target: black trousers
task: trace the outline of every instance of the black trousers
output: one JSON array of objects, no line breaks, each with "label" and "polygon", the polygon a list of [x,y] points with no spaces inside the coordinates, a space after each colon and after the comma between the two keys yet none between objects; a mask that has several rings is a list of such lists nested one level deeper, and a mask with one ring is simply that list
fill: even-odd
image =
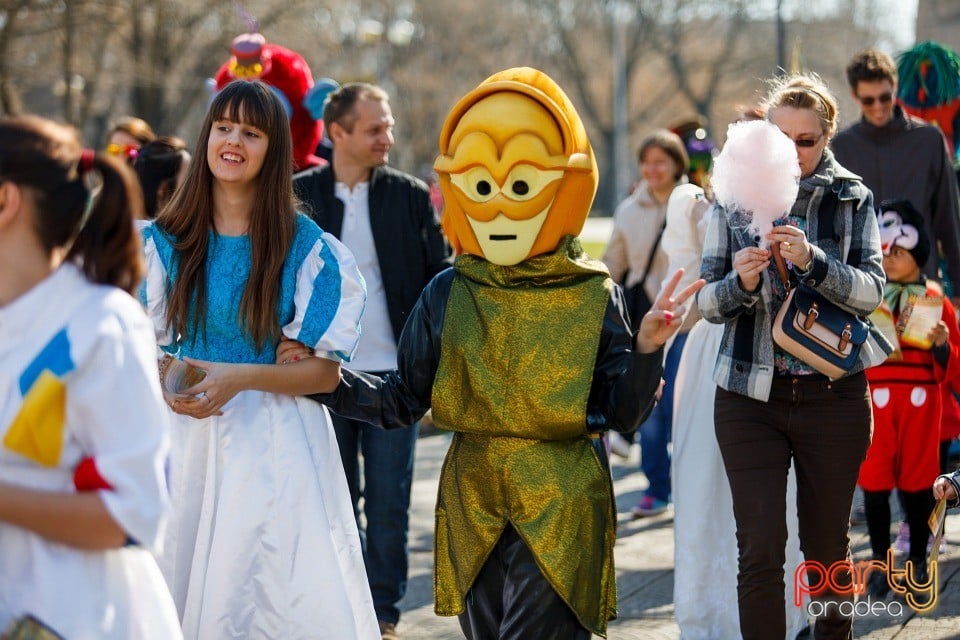
[{"label": "black trousers", "polygon": [[581,625],[573,612],[553,589],[539,569],[533,555],[515,530],[508,525],[483,566],[466,598],[464,613],[459,616],[459,623],[467,640],[589,640],[592,634]]},{"label": "black trousers", "polygon": [[[785,634],[784,583],[785,542],[787,537],[785,496],[788,470],[792,457],[796,470],[800,546],[806,561],[818,561],[828,568],[832,563],[849,559],[849,513],[860,466],[870,442],[872,427],[871,403],[865,375],[860,372],[832,383],[821,376],[775,378],[768,403],[717,388],[715,407],[716,433],[731,489],[739,550],[738,597],[741,630],[744,640],[783,638]],[[842,640],[852,637],[852,618],[838,614],[837,606],[825,607],[829,614],[817,619],[813,634],[816,639]],[[826,592],[819,599],[837,603],[852,598]],[[840,586],[849,585],[850,576],[848,572],[836,575]],[[792,583],[795,577],[785,576]]]}]

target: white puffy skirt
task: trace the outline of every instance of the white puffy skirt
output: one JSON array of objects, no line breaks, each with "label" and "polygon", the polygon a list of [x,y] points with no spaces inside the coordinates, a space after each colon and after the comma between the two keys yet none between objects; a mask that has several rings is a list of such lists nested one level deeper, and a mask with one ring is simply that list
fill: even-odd
[{"label": "white puffy skirt", "polygon": [[245,390],[224,406],[224,415],[203,420],[172,414],[172,450],[169,476],[173,514],[159,562],[171,590],[187,639],[230,638],[365,638],[379,639],[379,631],[365,572],[360,543],[337,443],[326,408],[308,399]]}]

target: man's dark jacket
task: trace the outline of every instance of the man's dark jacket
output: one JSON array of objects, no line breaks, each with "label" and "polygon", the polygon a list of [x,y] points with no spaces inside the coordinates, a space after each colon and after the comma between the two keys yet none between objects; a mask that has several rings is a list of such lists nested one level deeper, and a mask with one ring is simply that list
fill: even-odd
[{"label": "man's dark jacket", "polygon": [[[873,193],[875,207],[889,199],[908,199],[924,217],[928,231],[943,250],[948,274],[954,286],[954,295],[960,295],[960,209],[958,205],[958,188],[943,134],[934,126],[906,114],[900,106],[896,106],[893,119],[883,127],[876,127],[863,118],[835,136],[830,144],[836,159],[843,167],[860,176],[865,184]],[[926,264],[919,266],[926,275],[939,280],[937,251],[932,251]]]},{"label": "man's dark jacket", "polygon": [[[385,291],[388,311],[395,339],[398,343],[405,322],[425,286],[434,276],[451,265],[451,251],[441,231],[438,216],[431,203],[426,183],[387,166],[373,168],[369,181],[368,201],[371,226]],[[336,180],[331,165],[309,169],[294,175],[294,191],[304,206],[304,211],[324,230],[341,239],[345,204],[335,195],[334,185]]]}]

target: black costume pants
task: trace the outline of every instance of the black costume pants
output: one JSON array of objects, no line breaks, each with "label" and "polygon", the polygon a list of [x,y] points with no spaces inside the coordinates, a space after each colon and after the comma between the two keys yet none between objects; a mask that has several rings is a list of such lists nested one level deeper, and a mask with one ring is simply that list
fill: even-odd
[{"label": "black costume pants", "polygon": [[459,616],[460,627],[468,640],[590,640],[591,633],[581,625],[573,612],[553,589],[541,572],[532,553],[514,529],[508,525],[483,566],[465,600],[465,612]]}]

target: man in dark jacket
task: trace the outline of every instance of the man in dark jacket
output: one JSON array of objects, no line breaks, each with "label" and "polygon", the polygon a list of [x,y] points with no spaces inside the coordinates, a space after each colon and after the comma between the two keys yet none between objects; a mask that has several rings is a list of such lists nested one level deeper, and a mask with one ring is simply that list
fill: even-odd
[{"label": "man in dark jacket", "polygon": [[[397,367],[397,345],[405,322],[424,287],[435,275],[450,265],[450,249],[441,232],[438,217],[430,201],[428,188],[422,181],[386,166],[394,140],[392,130],[394,123],[386,92],[370,84],[347,84],[330,95],[324,108],[324,124],[334,149],[331,165],[302,172],[294,176],[295,191],[319,226],[339,238],[354,254],[369,291],[362,321],[362,334],[355,358],[348,365],[352,370],[383,374]],[[333,421],[359,527],[359,498],[363,494],[366,529],[360,527],[369,582],[383,639],[395,639],[400,612],[396,605],[406,590],[408,559],[408,515],[417,427],[388,431],[334,415]],[[364,479],[361,485],[358,455],[363,454]]]},{"label": "man in dark jacket", "polygon": [[[946,273],[955,288],[954,297],[960,284],[960,215],[957,183],[942,133],[934,126],[906,114],[896,102],[897,88],[897,68],[890,55],[875,49],[868,49],[855,55],[847,67],[846,72],[852,94],[861,106],[862,118],[835,136],[831,144],[836,158],[844,167],[859,175],[871,190],[877,203],[890,199],[907,199],[924,215],[928,229],[937,240],[946,261]],[[941,279],[937,269],[937,252],[933,251],[922,269],[930,278]]]}]

